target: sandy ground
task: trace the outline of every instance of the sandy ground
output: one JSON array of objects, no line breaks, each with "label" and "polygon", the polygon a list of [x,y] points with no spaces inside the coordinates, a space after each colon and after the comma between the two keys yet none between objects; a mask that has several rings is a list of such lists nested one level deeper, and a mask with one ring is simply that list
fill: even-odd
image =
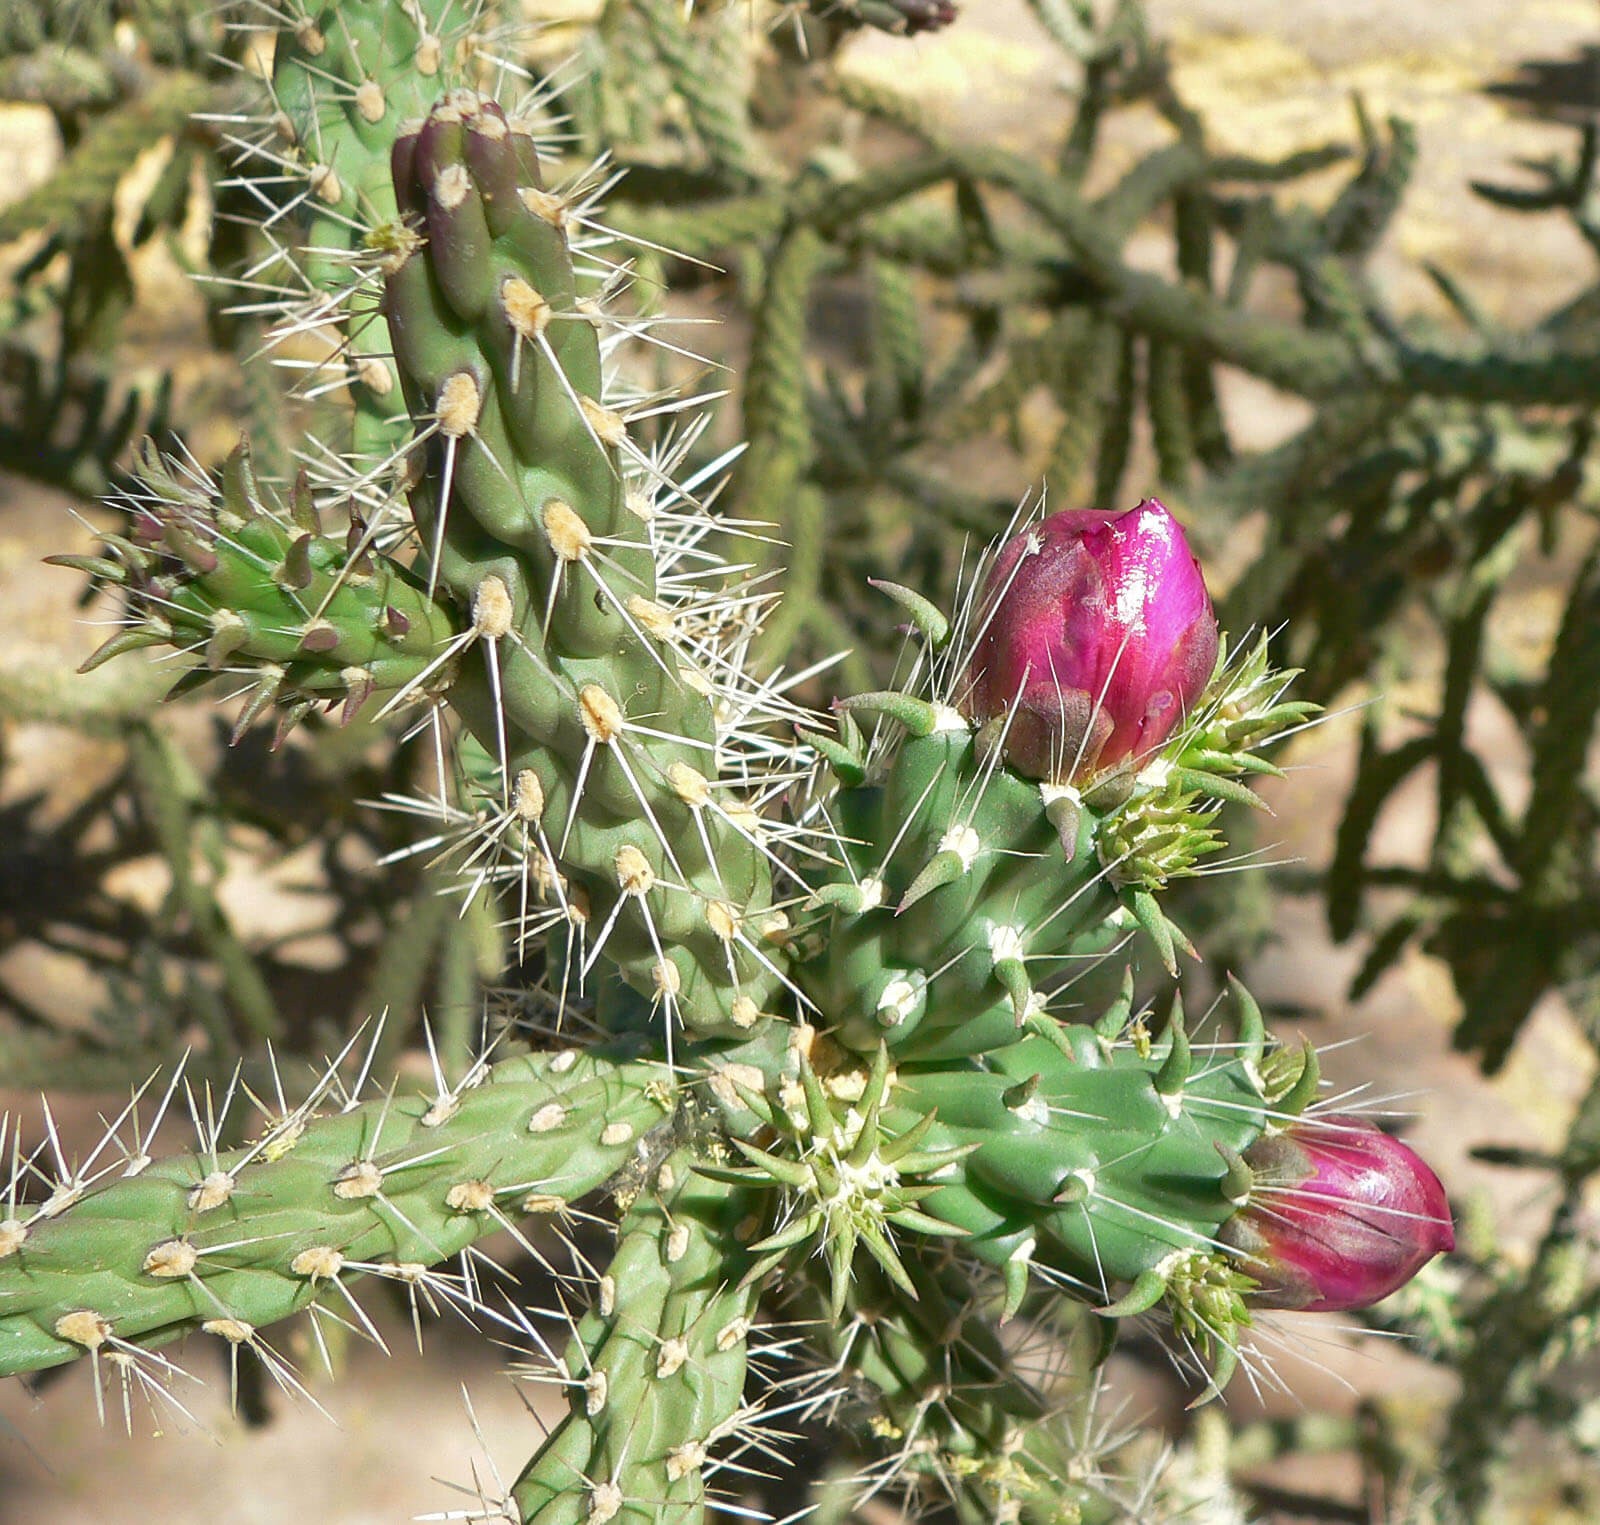
[{"label": "sandy ground", "polygon": [[[1511,28],[1505,1],[1317,0],[1267,7],[1254,0],[1154,0],[1155,24],[1171,38],[1185,96],[1205,111],[1221,146],[1261,152],[1348,135],[1350,92],[1360,90],[1376,118],[1394,109],[1416,118],[1422,137],[1417,184],[1377,266],[1403,303],[1433,301],[1416,262],[1436,258],[1507,318],[1524,319],[1574,289],[1589,267],[1576,238],[1555,219],[1516,222],[1488,214],[1464,186],[1470,176],[1515,182],[1518,158],[1570,151],[1571,134],[1523,114],[1514,99],[1487,91],[1529,60],[1577,60],[1600,39],[1600,13],[1590,0],[1518,0]],[[117,1411],[97,1425],[87,1364],[32,1398],[17,1382],[0,1386],[0,1525],[185,1525],[203,1520],[230,1525],[313,1519],[363,1524],[476,1506],[433,1479],[495,1487],[462,1392],[466,1386],[487,1453],[512,1474],[538,1435],[520,1390],[493,1375],[497,1356],[484,1342],[441,1329],[420,1359],[399,1316],[385,1322],[394,1357],[357,1347],[343,1381],[312,1385],[333,1422],[306,1403],[279,1403],[273,1424],[251,1431],[227,1415],[225,1373],[198,1358],[209,1385],[179,1388],[194,1417],[136,1414],[129,1440]],[[1358,1008],[1340,999],[1362,950],[1330,947],[1316,901],[1283,900],[1276,942],[1248,977],[1263,1001],[1304,1006],[1320,1014],[1307,1030],[1333,1048],[1324,1067],[1337,1084],[1389,1097],[1417,1114],[1411,1137],[1443,1173],[1454,1195],[1484,1192],[1514,1241],[1538,1221],[1522,1178],[1469,1160],[1478,1142],[1553,1144],[1593,1062],[1558,1001],[1546,1002],[1502,1076],[1488,1083],[1447,1045],[1454,1014],[1447,981],[1421,956],[1391,973]],[[1019,0],[981,0],[951,34],[910,45],[865,40],[852,61],[947,105],[971,129],[1027,145],[1056,114],[1057,71]],[[13,494],[0,502],[0,593],[12,615],[6,658],[78,660],[95,637],[73,623],[71,574],[39,575],[37,558],[73,538],[61,501]],[[1442,1378],[1393,1348],[1301,1322],[1294,1327],[1308,1360],[1283,1368],[1306,1408],[1349,1411],[1358,1393],[1438,1391]],[[1353,721],[1327,724],[1296,747],[1290,777],[1274,790],[1276,856],[1325,862],[1337,803],[1351,774]],[[7,793],[40,785],[56,810],[95,772],[94,746],[55,728],[26,728],[9,738]],[[1242,386],[1228,397],[1235,419],[1261,444],[1292,424],[1272,395]],[[1394,855],[1427,834],[1425,783],[1420,778],[1384,819]],[[1154,121],[1129,130],[1106,166],[1113,173],[1159,137]],[[1324,1462],[1308,1481],[1349,1490],[1350,1471]],[[1484,737],[1502,736],[1505,721],[1486,706],[1472,717]],[[1238,1388],[1229,1400],[1241,1420],[1258,1406]],[[56,986],[57,999],[70,1008],[72,988]]]}]

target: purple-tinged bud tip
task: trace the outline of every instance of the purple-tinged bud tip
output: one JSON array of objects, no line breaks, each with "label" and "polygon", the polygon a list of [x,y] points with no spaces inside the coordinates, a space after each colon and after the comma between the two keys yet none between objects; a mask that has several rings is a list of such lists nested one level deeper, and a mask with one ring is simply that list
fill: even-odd
[{"label": "purple-tinged bud tip", "polygon": [[1434,1172],[1407,1146],[1358,1117],[1328,1117],[1294,1122],[1280,1133],[1261,1138],[1243,1156],[1255,1176],[1246,1205],[1224,1227],[1221,1238],[1244,1257],[1242,1269],[1261,1284],[1249,1299],[1258,1306],[1336,1312],[1370,1306],[1401,1287],[1435,1256],[1454,1249],[1454,1231],[1445,1192]]},{"label": "purple-tinged bud tip", "polygon": [[1171,736],[1213,675],[1219,644],[1218,629],[1202,574],[1178,523],[1159,500],[1150,499],[1127,511],[1058,511],[1003,546],[985,582],[964,710],[971,719],[1003,729],[1005,757],[1019,772],[1042,780],[1077,783],[1128,765],[1136,766]]}]

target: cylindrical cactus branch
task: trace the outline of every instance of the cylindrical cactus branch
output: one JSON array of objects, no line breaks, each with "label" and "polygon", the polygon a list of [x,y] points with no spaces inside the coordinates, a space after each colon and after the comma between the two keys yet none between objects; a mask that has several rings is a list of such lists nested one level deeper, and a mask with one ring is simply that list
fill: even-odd
[{"label": "cylindrical cactus branch", "polygon": [[173,692],[187,692],[218,677],[244,678],[254,686],[236,722],[234,738],[269,709],[277,712],[279,739],[318,703],[335,706],[345,724],[376,694],[448,682],[457,618],[398,563],[365,550],[358,515],[345,535],[324,534],[317,504],[303,470],[289,491],[286,508],[255,476],[246,443],[230,454],[217,483],[147,453],[139,465],[140,488],[125,503],[134,518],[129,536],[107,536],[109,557],[51,557],[127,588],[136,621],[103,644],[84,664],[85,672],[126,651],[166,645],[200,653],[203,659],[179,678]]},{"label": "cylindrical cactus branch", "polygon": [[947,27],[957,19],[958,7],[950,0],[810,0],[809,9],[819,17],[852,26],[871,26],[895,35],[914,35]]},{"label": "cylindrical cactus branch", "polygon": [[[152,1161],[143,1146],[152,1122],[128,1110],[82,1167],[49,1179],[50,1195],[33,1205],[23,1193],[44,1171],[24,1159],[0,1193],[0,1375],[41,1369],[90,1353],[129,1359],[190,1331],[203,1331],[276,1360],[257,1331],[317,1302],[349,1315],[351,1281],[374,1274],[450,1297],[448,1278],[432,1278],[430,1268],[483,1237],[531,1215],[557,1213],[610,1180],[635,1158],[648,1135],[671,1115],[668,1077],[658,1064],[567,1050],[480,1067],[429,1095],[396,1095],[345,1105],[339,1072],[331,1068],[309,1097],[264,1121],[251,1145]],[[219,1134],[228,1108],[207,1098],[195,1121],[202,1134]]]},{"label": "cylindrical cactus branch", "polygon": [[[999,1273],[1006,1317],[1045,1288],[1087,1299],[1109,1320],[1164,1304],[1194,1356],[1213,1366],[1219,1387],[1238,1358],[1257,1286],[1272,1306],[1354,1306],[1387,1293],[1452,1241],[1439,1184],[1411,1153],[1359,1122],[1301,1118],[1318,1091],[1314,1056],[1265,1051],[1259,1012],[1240,990],[1237,1042],[1204,1050],[1191,1044],[1178,1011],[1158,1045],[1120,1003],[1096,1027],[1059,1027],[974,1060],[891,1068],[885,1046],[870,1067],[809,1029],[772,1027],[751,1045],[704,1058],[734,1155],[691,1113],[676,1113],[674,1075],[660,1065],[569,1050],[479,1068],[428,1095],[344,1104],[334,1069],[307,1100],[270,1118],[253,1145],[151,1163],[131,1109],[83,1166],[52,1177],[23,1160],[0,1201],[0,1372],[27,1371],[102,1351],[124,1360],[197,1328],[276,1359],[257,1331],[319,1300],[353,1308],[348,1282],[368,1274],[444,1289],[429,1268],[481,1237],[608,1185],[635,1203],[598,1313],[568,1365],[620,1361],[631,1344],[690,1339],[751,1316],[756,1296],[816,1257],[840,1318],[870,1265],[913,1300],[918,1287],[907,1266],[927,1239]],[[585,1406],[528,1476],[529,1498],[554,1497],[577,1476],[616,1487],[624,1460],[695,1454],[732,1430],[729,1374],[691,1379],[687,1418],[675,1390],[647,1431],[663,1448],[642,1450]],[[29,1203],[25,1189],[35,1174],[51,1186],[43,1202]],[[715,1338],[700,1357],[729,1354]]]},{"label": "cylindrical cactus branch", "polygon": [[[277,307],[276,341],[331,339],[334,351],[300,388],[310,395],[347,393],[353,410],[348,424],[351,473],[392,458],[408,442],[412,426],[394,367],[385,321],[376,309],[377,274],[400,234],[389,156],[399,124],[422,117],[450,90],[471,78],[473,37],[487,17],[481,0],[292,0],[288,20],[276,35],[266,139],[243,147],[241,167],[247,175],[287,176],[298,192],[286,217],[265,221],[265,231],[281,249],[281,258],[254,269],[245,286],[268,287],[268,307]],[[338,430],[328,430],[326,442],[337,452],[348,448]]]},{"label": "cylindrical cactus branch", "polygon": [[[905,1256],[904,1267],[917,1293],[913,1300],[875,1265],[858,1269],[843,1316],[834,1317],[816,1277],[799,1282],[782,1311],[815,1330],[813,1342],[823,1367],[817,1404],[839,1412],[847,1447],[842,1466],[856,1465],[864,1492],[894,1487],[932,1504],[951,1494],[964,1520],[1098,1520],[1097,1503],[1107,1499],[1109,1478],[1095,1468],[1074,1467],[1058,1439],[1088,1405],[1084,1385],[1061,1380],[1096,1355],[1094,1330],[1060,1325],[1028,1351],[993,1326],[998,1298],[949,1244]],[[1073,1449],[1101,1461],[1105,1453],[1090,1441]],[[833,1373],[848,1372],[853,1380],[841,1398]]]},{"label": "cylindrical cactus branch", "polygon": [[402,380],[419,428],[410,500],[426,551],[426,576],[472,612],[479,645],[464,661],[449,698],[541,821],[573,912],[587,923],[587,961],[601,952],[663,1010],[668,1027],[737,1035],[773,1008],[782,978],[784,917],[774,904],[769,829],[719,780],[727,739],[718,714],[741,697],[728,671],[703,666],[688,625],[659,587],[651,473],[629,491],[627,421],[605,404],[596,308],[581,297],[573,274],[567,205],[544,187],[533,140],[488,99],[461,93],[396,139],[393,169],[410,245],[388,274],[384,302]]},{"label": "cylindrical cactus branch", "polygon": [[645,1525],[668,1520],[693,1525],[704,1517],[709,1470],[714,1473],[720,1445],[735,1437],[744,1418],[746,1364],[758,1289],[739,1281],[741,1228],[749,1235],[750,1195],[697,1174],[697,1150],[686,1148],[651,1169],[619,1224],[617,1252],[603,1275],[596,1304],[581,1321],[563,1366],[570,1411],[519,1478],[511,1494],[523,1520],[535,1525],[586,1525],[614,1521]]}]

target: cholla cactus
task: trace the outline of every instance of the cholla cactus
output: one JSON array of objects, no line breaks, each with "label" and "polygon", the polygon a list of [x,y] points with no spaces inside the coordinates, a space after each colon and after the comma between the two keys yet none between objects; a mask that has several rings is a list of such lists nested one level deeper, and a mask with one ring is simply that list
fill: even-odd
[{"label": "cholla cactus", "polygon": [[[199,1331],[295,1380],[266,1329],[299,1309],[361,1319],[353,1283],[374,1276],[533,1335],[531,1318],[439,1267],[483,1236],[604,1191],[617,1205],[615,1258],[590,1278],[571,1349],[548,1359],[571,1407],[497,1507],[530,1522],[691,1521],[738,1484],[728,1458],[764,1436],[770,1408],[841,1417],[864,1408],[867,1486],[945,1487],[975,1518],[1089,1519],[1117,1504],[1099,1464],[1083,1467],[1060,1396],[1021,1368],[995,1326],[1083,1305],[1103,1353],[1121,1321],[1159,1310],[1210,1389],[1252,1354],[1252,1309],[1319,1273],[1301,1250],[1323,1215],[1364,1226],[1330,1238],[1376,1294],[1450,1244],[1444,1199],[1415,1156],[1361,1133],[1363,1173],[1322,1167],[1316,1057],[1273,1045],[1247,992],[1231,990],[1234,1037],[1201,1045],[1175,1003],[1157,1036],[1128,983],[1103,1011],[1073,1011],[1066,993],[1081,969],[1136,944],[1172,968],[1188,943],[1163,906],[1163,891],[1219,849],[1219,803],[1248,799],[1263,744],[1305,718],[1260,644],[1224,650],[1180,531],[1162,507],[1020,525],[945,615],[925,590],[885,587],[916,633],[900,686],[838,699],[831,723],[800,709],[747,662],[760,607],[716,548],[741,528],[712,514],[702,478],[675,479],[694,428],[654,453],[638,444],[632,420],[661,406],[610,376],[605,266],[573,250],[589,214],[545,178],[529,123],[483,94],[456,87],[404,122],[374,61],[419,71],[430,32],[425,5],[340,6],[339,43],[310,11],[286,19],[279,79],[336,78],[356,157],[386,147],[393,187],[352,203],[346,281],[312,285],[367,320],[353,374],[367,445],[391,424],[372,378],[392,374],[409,419],[405,450],[276,491],[237,452],[219,482],[149,461],[136,531],[95,568],[125,583],[136,623],[107,652],[166,642],[202,652],[196,675],[237,674],[288,722],[315,705],[420,704],[476,758],[450,814],[466,880],[502,900],[519,939],[544,942],[549,1025],[570,1035],[409,1093],[332,1063],[310,1096],[270,1107],[244,1147],[221,1144],[234,1094],[192,1102],[200,1149],[153,1163],[138,1096],[86,1162],[50,1168],[14,1134],[0,1208],[0,1372],[25,1372],[87,1355],[122,1382],[159,1382],[165,1342]],[[794,1318],[816,1368],[766,1388],[747,1355],[772,1317]],[[1052,604],[1073,645],[1039,664],[1034,639]],[[1085,1392],[1092,1360],[1065,1341],[1054,1364]],[[333,119],[316,116],[327,174],[341,173]],[[320,510],[343,505],[350,535],[325,532]]]}]

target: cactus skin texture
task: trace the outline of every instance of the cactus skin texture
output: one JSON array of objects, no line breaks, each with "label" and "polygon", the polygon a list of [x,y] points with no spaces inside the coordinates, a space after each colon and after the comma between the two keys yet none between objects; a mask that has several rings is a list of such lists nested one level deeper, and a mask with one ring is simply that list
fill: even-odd
[{"label": "cactus skin texture", "polygon": [[[1088,781],[1030,779],[962,705],[981,622],[983,568],[949,618],[919,591],[883,585],[918,633],[903,686],[840,699],[832,732],[747,675],[736,627],[744,598],[680,567],[714,520],[634,443],[604,374],[597,282],[572,261],[573,207],[545,186],[527,125],[484,96],[457,90],[402,127],[387,110],[357,134],[368,158],[389,142],[395,217],[384,225],[382,314],[415,433],[401,471],[418,536],[414,560],[321,533],[303,479],[278,512],[238,451],[217,486],[150,464],[145,528],[87,570],[128,585],[143,622],[105,652],[164,641],[207,648],[200,674],[244,667],[285,714],[383,689],[448,707],[470,732],[472,788],[500,799],[501,815],[472,814],[467,845],[546,903],[517,920],[549,932],[546,993],[560,1020],[581,993],[587,1046],[480,1063],[430,1096],[347,1094],[339,1065],[241,1149],[219,1148],[232,1090],[186,1158],[149,1162],[131,1106],[85,1165],[50,1173],[14,1142],[12,1180],[0,1190],[0,1372],[30,1371],[81,1356],[148,1376],[149,1349],[199,1329],[287,1370],[259,1330],[298,1309],[356,1314],[349,1282],[377,1274],[529,1334],[569,1404],[497,1510],[541,1525],[699,1525],[723,1486],[741,1510],[738,1447],[772,1447],[774,1411],[871,1416],[852,1436],[865,1487],[944,1488],[969,1520],[1096,1519],[1099,1460],[1069,1446],[1053,1399],[1017,1371],[998,1324],[1049,1318],[1075,1298],[1091,1351],[1063,1345],[1063,1372],[1083,1392],[1122,1319],[1163,1310],[1182,1358],[1217,1391],[1251,1351],[1252,1259],[1227,1245],[1243,1213],[1271,1210],[1273,1139],[1315,1119],[1317,1059],[1274,1046],[1243,987],[1232,989],[1233,1041],[1199,1044],[1175,1001],[1157,1035],[1132,986],[1086,1022],[1057,1015],[1073,971],[1136,932],[1169,970],[1188,943],[1161,906],[1162,891],[1220,848],[1220,803],[1251,803],[1263,744],[1307,718],[1258,644],[1228,652],[1155,753]],[[552,1357],[531,1323],[431,1267],[528,1214],[549,1220],[601,1189],[616,1199],[616,1248],[564,1357]],[[346,66],[395,55],[394,9],[356,4]],[[772,1311],[801,1321],[770,1349],[817,1365],[774,1384],[749,1346]]]},{"label": "cactus skin texture", "polygon": [[423,427],[413,458],[412,510],[430,557],[429,572],[496,637],[490,653],[466,661],[449,697],[486,748],[501,759],[507,781],[531,771],[541,788],[545,830],[589,922],[606,928],[605,953],[636,989],[664,1008],[666,1022],[704,1034],[738,1035],[773,1005],[780,948],[769,940],[772,892],[770,865],[737,815],[717,802],[707,783],[719,744],[708,679],[675,638],[672,615],[658,600],[648,506],[624,492],[625,420],[603,404],[599,339],[574,277],[564,204],[544,188],[534,142],[492,102],[461,94],[395,141],[394,171],[402,211],[416,229],[415,246],[387,277],[384,305],[407,398]]},{"label": "cactus skin texture", "polygon": [[55,1366],[88,1352],[134,1353],[198,1329],[236,1343],[254,1343],[257,1330],[317,1301],[343,1302],[345,1284],[365,1273],[408,1279],[527,1213],[549,1213],[604,1184],[632,1159],[641,1139],[663,1121],[660,1067],[570,1051],[515,1060],[475,1074],[476,1083],[429,1097],[382,1099],[340,1109],[331,1085],[268,1125],[253,1145],[152,1162],[139,1147],[125,1148],[126,1161],[64,1185],[33,1211],[16,1202],[0,1225],[0,1374]]},{"label": "cactus skin texture", "polygon": [[524,1520],[542,1525],[578,1525],[603,1518],[639,1525],[701,1518],[706,1494],[704,1471],[715,1443],[731,1430],[742,1407],[748,1345],[756,1301],[755,1288],[728,1279],[742,1256],[733,1234],[751,1207],[747,1195],[698,1175],[695,1152],[686,1150],[664,1160],[621,1219],[618,1250],[605,1275],[596,1307],[581,1322],[566,1361],[571,1410],[518,1481],[512,1494]]},{"label": "cactus skin texture", "polygon": [[[852,865],[853,877],[822,892],[831,914],[828,961],[800,972],[819,1010],[842,1014],[841,1038],[864,1050],[882,1040],[920,1058],[982,1052],[1013,1039],[1038,1006],[1033,981],[1066,974],[1075,959],[1106,947],[1123,927],[1118,896],[1093,850],[1094,815],[1080,812],[1079,848],[1069,860],[1041,804],[1038,785],[987,765],[966,726],[903,739],[881,784],[844,791],[839,803],[841,835],[867,843]],[[899,844],[885,863],[880,844],[895,842]]]}]

